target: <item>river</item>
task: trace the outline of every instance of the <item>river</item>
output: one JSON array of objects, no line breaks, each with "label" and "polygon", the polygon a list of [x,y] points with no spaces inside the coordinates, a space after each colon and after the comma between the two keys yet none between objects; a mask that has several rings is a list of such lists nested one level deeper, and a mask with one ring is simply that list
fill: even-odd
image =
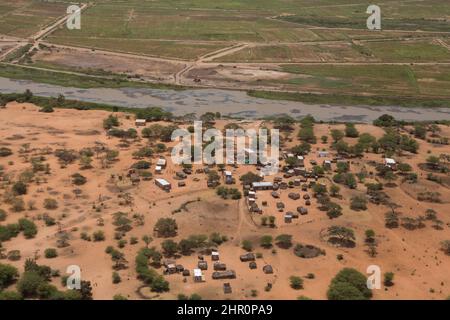
[{"label": "river", "polygon": [[296,117],[310,114],[318,120],[327,121],[342,121],[371,122],[382,114],[390,114],[397,119],[409,121],[424,120],[450,120],[450,108],[413,108],[386,106],[387,107],[311,105],[298,102],[269,100],[251,97],[243,91],[238,91],[214,89],[192,89],[180,91],[145,88],[97,88],[83,89],[46,84],[23,80],[15,80],[0,77],[0,93],[17,93],[30,89],[36,96],[55,97],[62,94],[68,99],[130,107],[142,108],[152,106],[159,106],[177,115],[192,113],[202,114],[208,111],[219,112],[223,115],[237,116],[248,118],[258,118],[270,115],[287,114]]}]

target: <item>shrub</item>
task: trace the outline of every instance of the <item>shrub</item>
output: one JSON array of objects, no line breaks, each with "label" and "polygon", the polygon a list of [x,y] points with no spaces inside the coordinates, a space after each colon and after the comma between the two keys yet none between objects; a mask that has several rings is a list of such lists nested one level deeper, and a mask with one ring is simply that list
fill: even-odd
[{"label": "shrub", "polygon": [[384,275],[384,282],[383,282],[385,286],[389,287],[394,285],[393,278],[394,280],[394,273],[392,272],[386,272]]},{"label": "shrub", "polygon": [[242,248],[247,251],[249,252],[253,250],[253,245],[251,241],[249,240],[245,240],[243,241],[242,242]]},{"label": "shrub", "polygon": [[297,276],[291,276],[290,279],[290,284],[291,288],[296,289],[294,290],[299,290],[304,288],[303,285],[303,279]]},{"label": "shrub", "polygon": [[265,248],[270,248],[272,247],[273,237],[269,235],[265,235],[260,238],[260,245]]},{"label": "shrub", "polygon": [[353,210],[358,211],[363,210],[367,210],[367,200],[365,196],[361,195],[362,196],[356,196],[351,198],[350,208]]},{"label": "shrub", "polygon": [[54,248],[47,248],[44,253],[46,259],[47,257],[47,259],[56,258],[58,255],[57,250]]},{"label": "shrub", "polygon": [[37,228],[36,224],[32,221],[25,218],[21,218],[18,222],[20,230],[22,231],[26,239],[34,238],[38,231]]},{"label": "shrub", "polygon": [[46,198],[48,199],[44,199],[44,203],[43,204],[44,208],[48,209],[49,210],[53,210],[58,208],[58,204],[56,200],[51,198]]},{"label": "shrub", "polygon": [[11,149],[5,147],[1,147],[0,150],[0,157],[6,157],[12,155],[12,153]]},{"label": "shrub", "polygon": [[118,127],[119,125],[119,121],[117,117],[113,115],[109,115],[106,119],[103,120],[103,128],[107,130],[112,128],[114,127]]},{"label": "shrub", "polygon": [[278,235],[275,239],[277,246],[281,247],[279,248],[287,249],[291,247],[292,245],[292,235],[284,234],[280,234],[282,235]]},{"label": "shrub", "polygon": [[112,275],[112,280],[113,284],[117,284],[121,282],[121,278],[119,274],[117,272],[113,272]]},{"label": "shrub", "polygon": [[7,241],[14,237],[15,237],[19,234],[20,230],[20,228],[18,224],[9,224],[5,226],[0,225],[0,242],[5,241]]},{"label": "shrub", "polygon": [[87,182],[87,178],[80,174],[78,173],[76,173],[71,176],[72,178],[72,183],[78,186],[83,185]]},{"label": "shrub", "polygon": [[0,222],[5,221],[7,216],[6,212],[4,211],[6,210],[0,209]]},{"label": "shrub", "polygon": [[105,236],[103,231],[100,230],[93,233],[93,240],[96,242],[103,241],[105,240]]},{"label": "shrub", "polygon": [[25,195],[27,192],[27,187],[25,183],[21,181],[18,181],[13,185],[12,190],[13,191],[15,195]]}]

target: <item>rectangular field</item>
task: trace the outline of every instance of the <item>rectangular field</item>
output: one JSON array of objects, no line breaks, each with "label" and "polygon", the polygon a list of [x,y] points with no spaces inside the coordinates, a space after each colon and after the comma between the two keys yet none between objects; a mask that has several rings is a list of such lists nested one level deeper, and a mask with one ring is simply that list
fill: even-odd
[{"label": "rectangular field", "polygon": [[16,1],[0,0],[0,34],[19,37],[28,37],[35,33],[55,20],[59,17],[65,14],[68,4],[63,2],[50,2],[31,0],[20,0]]},{"label": "rectangular field", "polygon": [[368,94],[393,94],[397,95],[450,96],[450,66],[421,66],[399,65],[354,65],[350,66],[344,65],[284,65],[281,70],[294,74],[293,78],[282,82],[292,89],[307,90],[329,92]]}]

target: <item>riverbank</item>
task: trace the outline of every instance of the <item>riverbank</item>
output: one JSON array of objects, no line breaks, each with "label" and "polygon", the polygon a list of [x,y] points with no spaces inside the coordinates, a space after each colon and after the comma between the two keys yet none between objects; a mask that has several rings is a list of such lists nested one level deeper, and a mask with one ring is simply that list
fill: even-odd
[{"label": "riverbank", "polygon": [[[73,70],[53,70],[51,71],[32,67],[7,64],[0,64],[0,77],[18,80],[26,80],[35,82],[60,86],[65,87],[74,87],[83,89],[104,88],[108,88],[112,89],[117,88],[144,88],[166,90],[178,90],[210,89],[203,86],[193,87],[184,86],[167,83],[156,83],[141,81],[135,78],[129,78],[123,75],[114,74],[108,75],[78,73]],[[241,90],[251,97],[271,100],[290,101],[295,101],[310,105],[323,104],[334,106],[368,106],[379,107],[388,106],[416,108],[446,108],[450,107],[450,98],[441,98],[417,96],[391,96],[357,95],[339,94],[291,92],[277,91],[253,90]],[[241,91],[236,89],[222,88],[217,90],[226,90]]]},{"label": "riverbank", "polygon": [[307,104],[295,101],[271,100],[248,96],[245,92],[215,89],[192,89],[180,90],[144,88],[81,88],[60,86],[30,81],[0,78],[0,94],[11,94],[22,93],[28,88],[36,97],[45,98],[55,98],[62,94],[69,101],[76,101],[75,106],[82,109],[89,108],[108,110],[126,110],[131,112],[138,109],[157,106],[177,116],[193,113],[200,115],[207,112],[219,112],[224,116],[239,118],[255,119],[269,117],[284,114],[297,118],[310,114],[319,121],[330,122],[351,122],[370,123],[383,114],[390,114],[399,120],[408,121],[433,121],[450,120],[450,108],[417,108],[380,106],[382,107],[366,106],[356,106],[317,104]]}]

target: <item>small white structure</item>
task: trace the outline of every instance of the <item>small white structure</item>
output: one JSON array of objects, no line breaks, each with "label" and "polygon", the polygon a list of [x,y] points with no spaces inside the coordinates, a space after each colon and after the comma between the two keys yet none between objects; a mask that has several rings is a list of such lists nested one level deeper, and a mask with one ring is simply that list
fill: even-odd
[{"label": "small white structure", "polygon": [[258,190],[269,190],[273,189],[273,183],[271,182],[254,182],[253,181],[252,186],[255,191]]},{"label": "small white structure", "polygon": [[159,174],[163,171],[162,170],[161,166],[156,166],[155,169],[155,173]]},{"label": "small white structure", "polygon": [[385,158],[384,161],[384,165],[392,169],[395,169],[396,168],[396,164],[397,164],[395,160],[391,158]]},{"label": "small white structure", "polygon": [[211,253],[211,257],[212,261],[219,261],[219,252],[216,251],[212,251]]},{"label": "small white structure", "polygon": [[225,176],[225,183],[227,184],[231,184],[233,183],[233,179],[231,171],[226,171],[224,172]]},{"label": "small white structure", "polygon": [[166,159],[159,158],[156,164],[156,165],[162,167],[160,168],[165,168],[167,163]]},{"label": "small white structure", "polygon": [[138,126],[145,126],[146,124],[146,119],[136,119],[135,121],[135,125]]},{"label": "small white structure", "polygon": [[155,179],[155,184],[162,189],[166,191],[170,191],[171,189],[171,184],[167,180],[158,178],[159,179]]},{"label": "small white structure", "polygon": [[328,151],[319,151],[318,154],[319,157],[328,157],[329,153]]},{"label": "small white structure", "polygon": [[193,277],[195,282],[203,282],[205,281],[204,276],[201,270],[202,269],[194,269],[193,272]]}]

